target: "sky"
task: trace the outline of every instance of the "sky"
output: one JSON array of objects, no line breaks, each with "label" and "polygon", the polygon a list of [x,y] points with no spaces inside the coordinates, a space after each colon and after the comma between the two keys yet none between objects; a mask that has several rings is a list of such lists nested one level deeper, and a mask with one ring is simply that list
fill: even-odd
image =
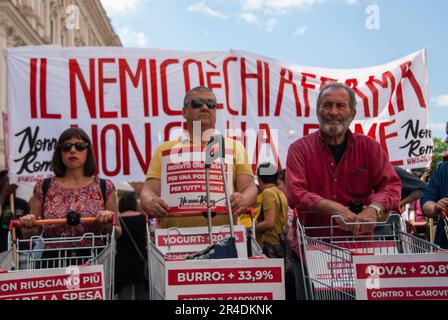
[{"label": "sky", "polygon": [[424,48],[428,49],[430,97],[429,108],[430,125],[434,136],[445,139],[445,125],[448,120],[448,86],[445,75],[448,71],[448,18],[448,0],[379,0],[375,1],[365,0],[124,0],[101,0],[111,20],[125,47],[137,47],[194,51],[211,51],[244,50],[296,65],[347,69],[381,65],[398,59]]}]

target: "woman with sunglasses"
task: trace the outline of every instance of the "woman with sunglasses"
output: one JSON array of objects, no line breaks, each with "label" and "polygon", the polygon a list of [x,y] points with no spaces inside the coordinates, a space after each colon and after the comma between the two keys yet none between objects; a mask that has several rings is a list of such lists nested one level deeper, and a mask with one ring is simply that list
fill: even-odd
[{"label": "woman with sunglasses", "polygon": [[96,217],[97,222],[93,224],[79,224],[77,226],[59,225],[44,226],[44,238],[77,237],[87,233],[100,234],[111,233],[113,217],[116,216],[117,225],[115,233],[118,238],[121,233],[118,218],[116,189],[110,180],[105,180],[105,193],[102,189],[100,179],[96,174],[96,164],[93,147],[90,138],[81,128],[71,128],[64,131],[59,138],[52,160],[52,168],[55,175],[46,181],[41,180],[36,184],[30,204],[31,214],[20,219],[23,236],[27,238],[41,234],[41,228],[36,225],[36,220],[43,219],[65,219],[68,213],[78,213],[81,218]]}]

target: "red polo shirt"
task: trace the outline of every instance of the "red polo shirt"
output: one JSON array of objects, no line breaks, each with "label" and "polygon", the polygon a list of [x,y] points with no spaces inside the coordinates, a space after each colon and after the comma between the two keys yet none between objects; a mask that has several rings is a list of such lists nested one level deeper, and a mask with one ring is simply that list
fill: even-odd
[{"label": "red polo shirt", "polygon": [[[398,209],[401,193],[401,182],[390,163],[387,155],[376,141],[364,135],[354,134],[349,130],[347,134],[347,148],[339,164],[337,166],[333,155],[319,131],[303,138],[292,144],[289,150],[287,160],[287,168],[286,187],[289,206],[300,211],[309,211],[314,210],[318,203],[324,199],[332,200],[346,206],[352,200],[359,200],[368,205],[374,202],[381,204],[388,211]],[[300,215],[300,219],[305,226],[330,226],[331,220],[330,215],[312,214]]]}]

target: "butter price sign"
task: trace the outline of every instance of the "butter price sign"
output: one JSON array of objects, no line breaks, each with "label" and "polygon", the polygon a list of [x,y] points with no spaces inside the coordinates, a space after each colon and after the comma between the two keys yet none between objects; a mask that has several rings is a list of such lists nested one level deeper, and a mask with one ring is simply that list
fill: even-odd
[{"label": "butter price sign", "polygon": [[284,300],[284,267],[282,259],[225,259],[223,260],[207,260],[181,261],[167,262],[165,266],[166,295],[166,299],[171,300]]}]

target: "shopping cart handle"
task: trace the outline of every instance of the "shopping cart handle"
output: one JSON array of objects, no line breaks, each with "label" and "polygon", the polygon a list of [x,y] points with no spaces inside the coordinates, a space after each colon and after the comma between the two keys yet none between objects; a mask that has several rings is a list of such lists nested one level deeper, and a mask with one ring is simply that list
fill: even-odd
[{"label": "shopping cart handle", "polygon": [[[208,212],[204,211],[190,211],[192,212],[173,213],[167,213],[169,214],[165,217],[180,217],[178,216],[187,217],[202,216]],[[253,208],[247,208],[244,212],[239,215],[245,214],[253,216]],[[227,212],[213,212],[213,214],[220,215],[227,215]]]},{"label": "shopping cart handle", "polygon": [[[67,224],[67,219],[47,219],[43,220],[36,220],[36,225],[40,226],[51,225],[63,225]],[[94,223],[98,220],[94,217],[90,217],[88,218],[81,218],[80,222],[88,224]],[[13,220],[10,224],[10,230],[15,229],[13,228],[18,228],[22,227],[22,224],[17,220]],[[113,223],[115,223],[115,217],[114,215],[114,219]]]},{"label": "shopping cart handle", "polygon": [[342,221],[343,223],[348,226],[365,225],[375,225],[379,226],[388,225],[392,221],[392,217],[396,216],[397,217],[401,219],[401,215],[397,214],[390,214],[386,217],[388,218],[384,221],[370,222],[347,222],[342,216],[338,215],[332,215],[331,218],[331,223],[333,227],[333,222],[337,219],[343,220]]}]

